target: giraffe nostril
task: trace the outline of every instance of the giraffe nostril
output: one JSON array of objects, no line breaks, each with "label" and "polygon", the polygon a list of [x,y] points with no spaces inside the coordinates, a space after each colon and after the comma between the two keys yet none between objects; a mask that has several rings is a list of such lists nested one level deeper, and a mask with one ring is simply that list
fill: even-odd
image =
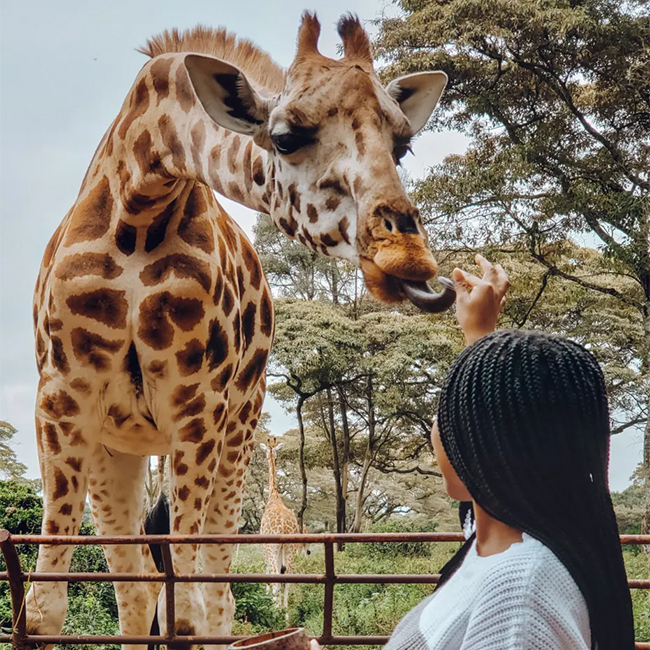
[{"label": "giraffe nostril", "polygon": [[417,234],[418,232],[417,225],[413,216],[409,214],[399,214],[396,219],[397,229],[400,233],[407,234]]},{"label": "giraffe nostril", "polygon": [[388,219],[384,219],[384,225],[386,229],[390,232],[394,231],[393,230],[393,225]]}]

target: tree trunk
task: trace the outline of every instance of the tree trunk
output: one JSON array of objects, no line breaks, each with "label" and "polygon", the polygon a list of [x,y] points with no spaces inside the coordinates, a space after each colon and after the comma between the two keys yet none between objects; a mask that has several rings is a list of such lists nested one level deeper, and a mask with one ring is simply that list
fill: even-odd
[{"label": "tree trunk", "polygon": [[298,516],[298,525],[301,532],[304,530],[304,516],[307,506],[307,496],[308,484],[305,463],[304,451],[305,449],[305,437],[304,424],[302,412],[302,408],[306,399],[302,396],[298,398],[297,411],[297,415],[300,439],[299,452],[299,461],[302,484],[302,493],[301,504]]},{"label": "tree trunk", "polygon": [[[648,415],[646,421],[643,440],[643,472],[645,491],[645,510],[642,522],[641,533],[646,535],[650,534],[650,393],[647,400]],[[644,315],[644,348],[642,360],[642,367],[646,374],[650,374],[650,295],[648,295]],[[650,293],[650,275],[649,273],[645,283],[646,294]],[[650,545],[645,545],[646,552],[650,553]]]},{"label": "tree trunk", "polygon": [[361,529],[363,518],[363,511],[365,499],[365,489],[367,482],[368,476],[374,457],[374,448],[376,432],[376,425],[374,409],[373,390],[373,385],[372,376],[368,376],[366,391],[366,397],[368,412],[368,440],[365,453],[363,466],[360,478],[356,503],[353,530],[355,533],[359,533]]},{"label": "tree trunk", "polygon": [[[332,451],[333,463],[333,471],[335,480],[336,496],[336,511],[337,533],[342,533],[346,532],[346,523],[345,502],[343,498],[341,469],[334,412],[334,401],[331,389],[327,388],[327,401],[328,421],[330,433],[330,442]],[[339,550],[342,550],[342,545],[339,545]]]},{"label": "tree trunk", "polygon": [[[342,444],[341,470],[342,476],[341,480],[342,484],[342,494],[344,505],[344,509],[347,515],[347,505],[349,489],[349,474],[350,452],[350,432],[346,400],[343,391],[342,387],[337,387],[338,399],[342,422],[342,433],[343,437]],[[347,520],[346,522],[346,530],[347,528]]]}]

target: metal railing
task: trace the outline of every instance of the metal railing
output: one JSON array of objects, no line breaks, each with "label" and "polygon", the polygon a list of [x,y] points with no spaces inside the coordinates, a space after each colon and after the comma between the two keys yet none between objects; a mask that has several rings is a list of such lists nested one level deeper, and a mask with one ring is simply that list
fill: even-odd
[{"label": "metal railing", "polygon": [[[9,582],[12,605],[13,627],[11,635],[0,635],[0,642],[11,643],[14,650],[23,650],[32,644],[70,643],[101,644],[111,643],[128,645],[158,643],[228,644],[243,638],[235,636],[184,636],[175,634],[175,583],[295,583],[324,585],[323,631],[318,640],[321,645],[381,645],[387,642],[387,636],[341,636],[332,634],[334,587],[341,584],[436,584],[440,575],[396,574],[336,574],[334,544],[407,542],[414,543],[439,542],[462,542],[465,538],[459,533],[418,533],[291,535],[182,535],[103,536],[11,535],[8,531],[0,530],[0,547],[8,570],[0,573],[0,580]],[[99,635],[28,635],[26,627],[25,596],[24,584],[29,582],[161,582],[165,584],[166,631],[164,635],[154,636]],[[175,574],[169,544],[269,544],[322,544],[324,548],[325,569],[323,574]],[[163,573],[145,574],[116,573],[22,572],[16,548],[17,544],[40,545],[126,545],[154,543],[161,547],[164,569]],[[650,535],[621,535],[621,544],[650,545]],[[642,580],[628,580],[629,588],[650,590],[650,579]],[[650,643],[637,642],[636,650],[650,650]]]}]

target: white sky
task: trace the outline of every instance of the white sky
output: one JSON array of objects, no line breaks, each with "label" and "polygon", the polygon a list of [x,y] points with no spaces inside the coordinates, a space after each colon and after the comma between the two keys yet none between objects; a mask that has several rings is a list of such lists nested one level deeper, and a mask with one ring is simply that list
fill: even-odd
[{"label": "white sky", "polygon": [[[33,410],[37,382],[31,319],[32,293],[43,250],[52,233],[72,204],[95,148],[114,117],[145,58],[134,50],[153,34],[172,27],[185,28],[201,23],[213,26],[223,25],[239,35],[250,38],[286,67],[292,59],[299,17],[303,9],[317,10],[322,25],[321,52],[334,57],[338,40],[334,26],[341,14],[353,10],[364,22],[395,11],[380,0],[314,0],[307,7],[304,0],[248,0],[244,2],[189,0],[168,3],[163,0],[82,0],[0,0],[0,420],[8,420],[19,430],[17,452],[32,478],[39,475],[33,424]],[[428,167],[451,153],[463,153],[467,140],[458,133],[428,134],[415,141],[415,157],[405,159],[406,170],[414,177],[422,176]],[[612,490],[624,489],[641,456],[641,433],[633,431],[616,437],[612,445],[611,476]],[[264,408],[272,414],[272,429],[277,435],[294,425],[293,418],[268,398]],[[256,213],[224,199],[224,205],[250,236]]]}]

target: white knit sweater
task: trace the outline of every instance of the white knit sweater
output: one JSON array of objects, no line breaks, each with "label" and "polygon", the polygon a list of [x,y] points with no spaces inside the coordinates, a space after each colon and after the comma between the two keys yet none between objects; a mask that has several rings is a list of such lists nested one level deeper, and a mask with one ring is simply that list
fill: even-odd
[{"label": "white knit sweater", "polygon": [[514,544],[504,552],[486,557],[477,556],[475,541],[460,567],[442,588],[409,613],[398,625],[384,650],[589,650],[591,643],[589,616],[585,600],[568,571],[551,550],[525,533],[522,542]]}]

